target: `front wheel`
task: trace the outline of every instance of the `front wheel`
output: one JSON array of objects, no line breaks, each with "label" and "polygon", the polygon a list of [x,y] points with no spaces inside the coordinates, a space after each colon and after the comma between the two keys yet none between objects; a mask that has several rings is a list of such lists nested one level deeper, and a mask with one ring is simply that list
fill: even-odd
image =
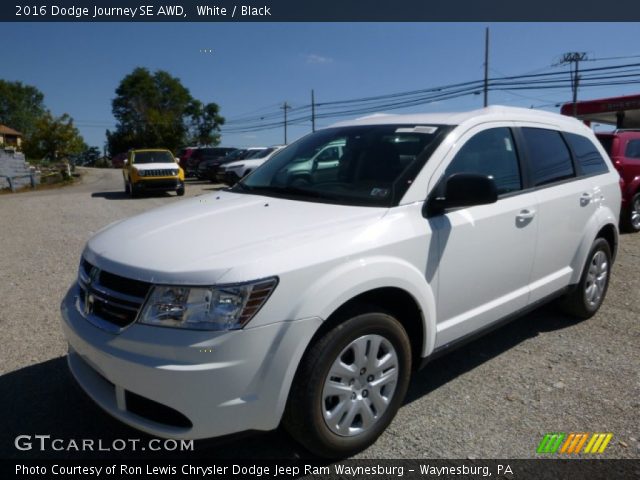
[{"label": "front wheel", "polygon": [[177,196],[184,196],[185,192],[185,186],[183,183],[181,186],[177,188],[176,192]]},{"label": "front wheel", "polygon": [[583,319],[591,318],[598,310],[604,300],[608,287],[611,269],[611,250],[608,242],[602,238],[597,238],[591,248],[579,282],[576,289],[563,299],[560,305],[565,312],[571,315]]},{"label": "front wheel", "polygon": [[629,208],[623,211],[622,224],[623,229],[628,232],[640,232],[640,192],[637,192],[633,197]]},{"label": "front wheel", "polygon": [[304,356],[293,383],[283,421],[285,427],[294,438],[312,452],[321,456],[333,458],[349,456],[362,450],[373,444],[393,419],[403,400],[409,383],[411,368],[411,347],[406,331],[396,319],[386,313],[366,313],[352,317],[338,325],[316,341]]}]

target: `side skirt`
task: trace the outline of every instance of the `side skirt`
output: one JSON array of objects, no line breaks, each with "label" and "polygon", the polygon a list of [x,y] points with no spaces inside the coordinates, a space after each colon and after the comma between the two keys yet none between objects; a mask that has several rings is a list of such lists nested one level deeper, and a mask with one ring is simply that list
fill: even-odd
[{"label": "side skirt", "polygon": [[483,336],[526,314],[531,312],[552,301],[566,294],[570,293],[577,288],[577,283],[566,287],[506,316],[501,318],[482,328],[474,332],[468,334],[454,341],[436,348],[429,356],[422,358],[417,370],[422,369],[433,360],[438,358]]}]

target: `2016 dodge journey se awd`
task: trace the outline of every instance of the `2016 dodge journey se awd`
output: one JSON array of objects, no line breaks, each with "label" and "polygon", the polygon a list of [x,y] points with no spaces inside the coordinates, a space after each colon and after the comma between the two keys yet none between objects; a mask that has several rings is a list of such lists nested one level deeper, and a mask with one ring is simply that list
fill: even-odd
[{"label": "2016 dodge journey se awd", "polygon": [[[567,312],[583,319],[592,316],[604,301],[617,244],[620,195],[619,177],[594,134],[575,119],[540,111],[500,107],[462,113],[413,115],[376,115],[335,125],[299,139],[230,189],[159,208],[109,226],[89,240],[82,255],[77,279],[62,302],[63,327],[69,344],[68,365],[79,384],[103,409],[127,424],[157,436],[196,439],[250,430],[271,430],[282,424],[296,440],[318,455],[340,458],[366,448],[384,431],[402,404],[412,371],[437,354],[553,298]],[[325,165],[318,151],[338,143],[342,146],[340,157]],[[176,256],[174,247],[188,240],[190,248]]]}]

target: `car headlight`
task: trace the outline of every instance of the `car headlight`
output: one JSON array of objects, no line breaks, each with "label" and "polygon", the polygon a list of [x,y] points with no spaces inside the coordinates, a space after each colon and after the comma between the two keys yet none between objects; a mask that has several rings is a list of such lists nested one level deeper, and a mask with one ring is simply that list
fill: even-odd
[{"label": "car headlight", "polygon": [[158,326],[200,330],[213,330],[218,331],[239,329],[244,327],[255,315],[265,303],[277,285],[278,279],[274,277],[247,283],[206,287],[154,286],[146,302],[138,321],[139,323]]},{"label": "car headlight", "polygon": [[144,170],[137,170],[136,168],[136,172],[138,176],[143,177],[146,175],[146,171]]},{"label": "car headlight", "polygon": [[171,175],[176,176],[178,175],[179,171],[178,169],[173,169],[175,170],[171,170]]}]

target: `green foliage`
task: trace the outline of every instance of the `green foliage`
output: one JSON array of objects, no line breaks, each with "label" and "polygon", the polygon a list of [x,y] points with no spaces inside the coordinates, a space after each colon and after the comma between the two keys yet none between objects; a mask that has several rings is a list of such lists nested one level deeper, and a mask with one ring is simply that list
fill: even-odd
[{"label": "green foliage", "polygon": [[219,114],[219,107],[214,103],[205,105],[194,99],[180,81],[165,71],[159,70],[152,74],[148,69],[138,67],[123,79],[116,90],[116,97],[112,103],[113,116],[119,121],[114,132],[107,131],[107,136],[109,151],[113,155],[135,148],[167,148],[175,152],[194,138],[206,140],[201,143],[215,143],[220,140],[217,132],[224,120]]},{"label": "green foliage", "polygon": [[101,168],[111,168],[112,166],[111,162],[108,158],[102,157],[97,159],[93,165],[94,167]]},{"label": "green foliage", "polygon": [[36,121],[33,133],[24,142],[23,149],[28,158],[39,159],[45,158],[50,161],[57,161],[79,153],[87,148],[77,128],[73,125],[73,121],[70,116],[66,113],[59,117],[54,117],[50,112],[46,112]]},{"label": "green foliage", "polygon": [[204,104],[197,100],[193,100],[189,108],[188,113],[191,117],[190,136],[186,143],[200,145],[217,145],[220,141],[220,135],[219,133],[220,127],[224,122],[224,118],[219,113],[219,106],[214,103]]},{"label": "green foliage", "polygon": [[16,130],[20,132],[27,137],[34,131],[37,120],[45,113],[44,100],[44,96],[37,88],[17,82],[11,82],[0,79],[0,123]]}]

